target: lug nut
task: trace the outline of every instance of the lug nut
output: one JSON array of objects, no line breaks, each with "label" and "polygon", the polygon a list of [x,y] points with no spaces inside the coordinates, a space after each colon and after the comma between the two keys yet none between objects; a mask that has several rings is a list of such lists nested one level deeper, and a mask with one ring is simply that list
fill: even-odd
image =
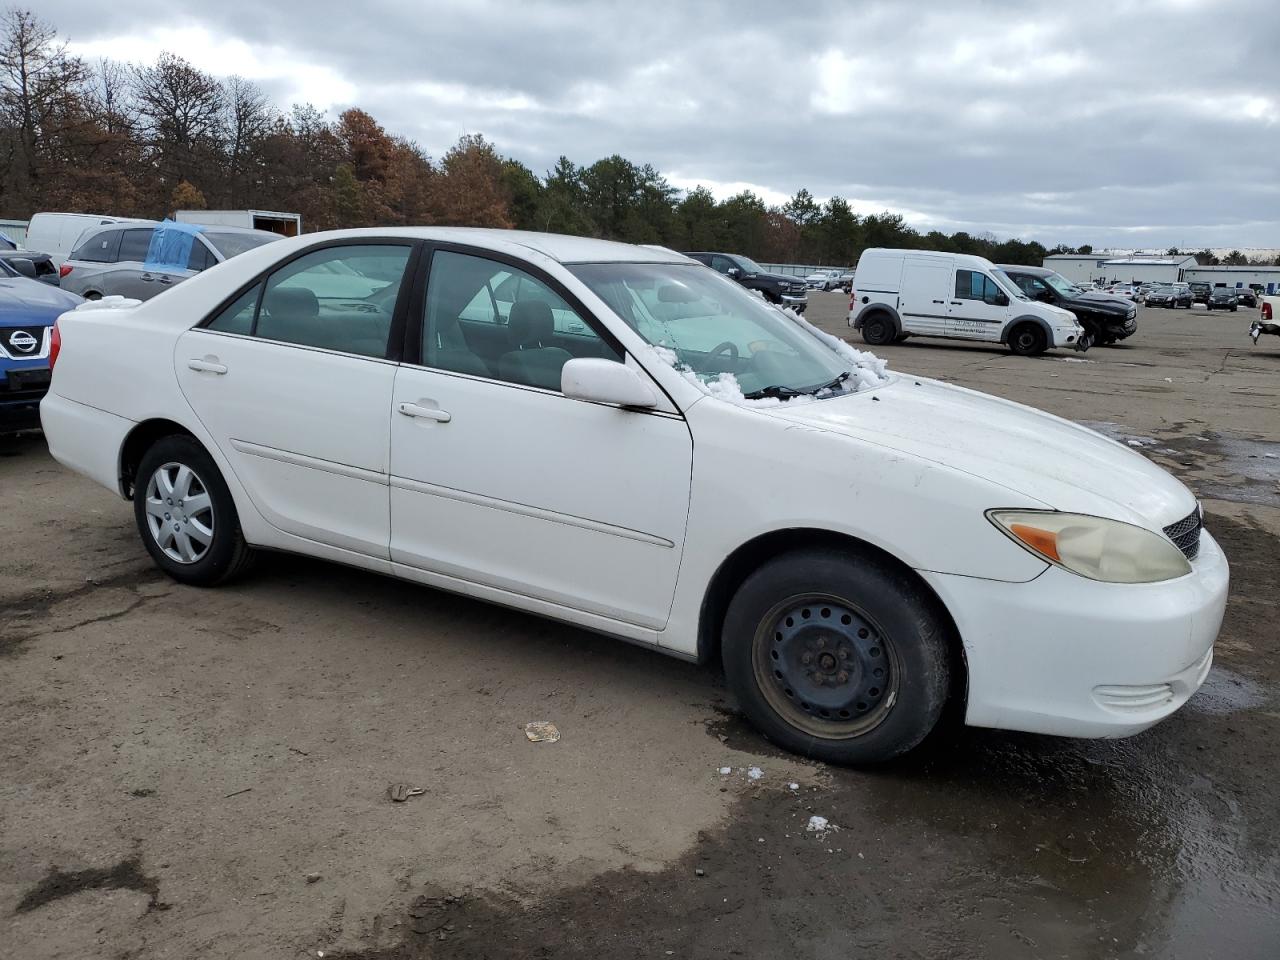
[{"label": "lug nut", "polygon": [[807,652],[802,655],[802,661],[806,666],[812,662],[812,655]]},{"label": "lug nut", "polygon": [[848,674],[842,670],[837,676],[838,682],[843,683],[847,682],[848,678]]},{"label": "lug nut", "polygon": [[825,647],[825,642],[826,644],[825,638],[819,637],[816,642],[816,646],[820,649]]}]

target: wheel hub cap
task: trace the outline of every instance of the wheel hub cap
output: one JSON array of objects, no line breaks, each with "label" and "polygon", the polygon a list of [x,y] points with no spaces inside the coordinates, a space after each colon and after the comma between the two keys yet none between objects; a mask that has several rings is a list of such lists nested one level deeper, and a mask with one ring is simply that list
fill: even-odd
[{"label": "wheel hub cap", "polygon": [[818,600],[787,607],[774,620],[768,661],[773,687],[799,711],[824,722],[847,723],[867,716],[884,703],[892,682],[892,666],[877,628],[852,608],[835,602]]},{"label": "wheel hub cap", "polygon": [[148,480],[144,504],[148,528],[155,542],[168,558],[183,564],[196,563],[205,556],[213,540],[214,514],[210,495],[201,478],[189,466],[171,461],[159,467]]}]

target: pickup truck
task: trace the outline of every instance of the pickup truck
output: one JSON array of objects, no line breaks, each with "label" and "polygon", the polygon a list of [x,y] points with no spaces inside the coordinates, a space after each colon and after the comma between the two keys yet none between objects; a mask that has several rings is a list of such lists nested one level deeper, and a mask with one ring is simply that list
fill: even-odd
[{"label": "pickup truck", "polygon": [[749,258],[738,254],[711,252],[686,252],[684,255],[696,260],[733,279],[748,289],[759,291],[770,303],[791,308],[797,313],[803,313],[807,306],[807,285],[803,278],[770,273]]},{"label": "pickup truck", "polygon": [[1280,338],[1280,296],[1263,296],[1259,305],[1259,317],[1252,322],[1249,334],[1255,346],[1261,334],[1275,335]]},{"label": "pickup truck", "polygon": [[1046,268],[1017,265],[1001,265],[1001,269],[1031,300],[1050,304],[1071,312],[1088,334],[1091,344],[1106,345],[1125,339],[1136,331],[1136,306],[1127,298],[1079,288],[1060,274]]}]

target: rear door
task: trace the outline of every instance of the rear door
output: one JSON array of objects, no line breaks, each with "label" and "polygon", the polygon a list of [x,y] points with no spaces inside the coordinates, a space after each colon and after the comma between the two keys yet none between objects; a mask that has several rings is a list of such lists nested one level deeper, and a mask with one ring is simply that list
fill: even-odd
[{"label": "rear door", "polygon": [[[330,243],[301,252],[270,272],[207,321],[178,339],[174,360],[180,387],[263,515],[275,527],[305,539],[386,560],[389,542],[388,455],[392,394],[399,349],[388,351],[388,342],[399,344],[404,278],[416,244],[402,239],[361,239],[357,242]],[[333,291],[331,282],[334,264],[368,281],[351,296]]]},{"label": "rear door", "polygon": [[945,335],[948,321],[947,302],[954,268],[950,262],[931,259],[906,257],[902,273],[899,311],[905,332],[927,335]]},{"label": "rear door", "polygon": [[152,227],[124,229],[114,264],[107,266],[100,281],[103,295],[117,295],[144,300],[149,299],[162,289],[149,274],[144,280],[144,265],[154,231]]},{"label": "rear door", "polygon": [[1009,315],[1009,303],[1007,295],[1003,293],[992,278],[982,271],[959,267],[955,272],[954,286],[948,301],[947,335],[954,337],[998,342]]}]

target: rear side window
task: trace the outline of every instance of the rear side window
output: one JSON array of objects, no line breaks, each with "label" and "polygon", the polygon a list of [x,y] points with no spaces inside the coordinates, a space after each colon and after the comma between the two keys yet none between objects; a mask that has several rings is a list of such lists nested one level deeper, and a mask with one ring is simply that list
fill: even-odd
[{"label": "rear side window", "polygon": [[116,262],[145,262],[151,242],[154,230],[150,228],[143,229],[131,229],[123,231],[118,254],[116,258]]},{"label": "rear side window", "polygon": [[97,232],[81,243],[70,255],[70,259],[86,262],[110,263],[116,260],[123,231],[117,230]]},{"label": "rear side window", "polygon": [[215,264],[217,260],[205,245],[197,239],[192,242],[187,264],[188,269],[199,272]]},{"label": "rear side window", "polygon": [[250,335],[269,340],[379,358],[385,356],[393,313],[412,247],[398,244],[362,244],[324,248],[299,257],[267,276],[264,287],[260,283],[233,302],[206,325],[207,329]]}]

